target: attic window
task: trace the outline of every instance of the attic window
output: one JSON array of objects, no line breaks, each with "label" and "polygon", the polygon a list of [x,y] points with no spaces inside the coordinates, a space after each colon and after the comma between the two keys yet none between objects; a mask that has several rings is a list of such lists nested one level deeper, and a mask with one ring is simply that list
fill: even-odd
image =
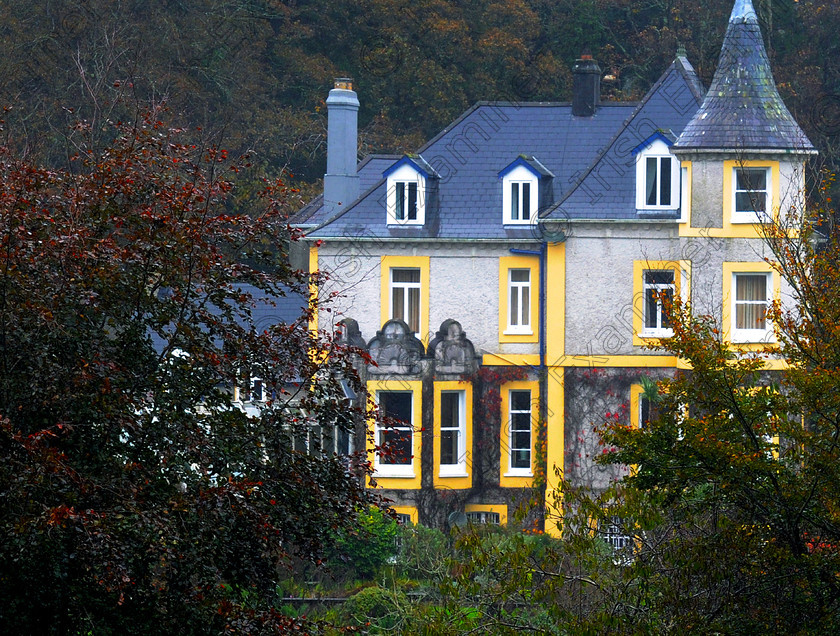
[{"label": "attic window", "polygon": [[636,208],[643,210],[677,210],[680,206],[680,162],[669,152],[670,140],[658,134],[649,141],[637,148],[636,161]]},{"label": "attic window", "polygon": [[519,165],[508,172],[502,178],[503,225],[524,225],[534,223],[537,218],[539,191],[539,179],[537,175],[525,166]]},{"label": "attic window", "polygon": [[411,226],[419,226],[425,223],[425,211],[427,180],[425,175],[409,162],[404,162],[386,173],[387,180],[386,203],[388,225]]}]

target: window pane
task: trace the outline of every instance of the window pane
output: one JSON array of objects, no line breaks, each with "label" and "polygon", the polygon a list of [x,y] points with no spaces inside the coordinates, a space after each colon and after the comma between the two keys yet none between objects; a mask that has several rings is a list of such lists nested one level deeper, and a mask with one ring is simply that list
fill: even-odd
[{"label": "window pane", "polygon": [[660,171],[660,199],[659,204],[664,206],[671,204],[671,159],[666,157],[661,158]]},{"label": "window pane", "polygon": [[379,398],[380,408],[386,416],[404,423],[410,425],[412,418],[412,392],[379,392]]},{"label": "window pane", "polygon": [[511,459],[511,468],[530,468],[530,450],[517,450],[512,452]]},{"label": "window pane", "polygon": [[640,410],[639,417],[639,427],[643,429],[650,420],[650,402],[649,398],[645,397],[644,395],[640,395],[639,400],[639,406]]},{"label": "window pane", "polygon": [[530,325],[530,317],[529,313],[530,307],[530,303],[529,294],[530,288],[526,286],[521,288],[521,304],[522,326],[526,326]]},{"label": "window pane", "polygon": [[441,430],[441,457],[440,461],[441,465],[458,465],[458,438],[459,430]]},{"label": "window pane", "polygon": [[656,194],[657,159],[653,157],[648,157],[646,160],[646,199],[647,205],[657,205]]},{"label": "window pane", "polygon": [[380,463],[384,464],[401,465],[412,464],[412,431],[403,429],[389,429],[381,429],[380,444],[383,448],[380,457]]},{"label": "window pane", "polygon": [[530,269],[510,269],[510,278],[512,282],[530,282]]},{"label": "window pane", "polygon": [[396,182],[396,199],[395,218],[398,220],[405,220],[405,209],[404,205],[405,191],[405,184],[401,182]]},{"label": "window pane", "polygon": [[511,183],[511,201],[510,218],[513,220],[519,220],[519,183]]},{"label": "window pane", "polygon": [[662,271],[646,271],[644,275],[646,284],[660,284],[665,285],[674,283],[674,274],[673,270],[664,270]]},{"label": "window pane", "polygon": [[737,190],[766,190],[766,183],[767,171],[763,168],[745,168],[736,170],[737,180]]},{"label": "window pane", "polygon": [[658,328],[659,306],[658,297],[658,293],[656,290],[648,289],[646,293],[645,304],[645,328],[650,329],[654,329]]},{"label": "window pane", "polygon": [[412,182],[408,184],[408,220],[417,220],[417,183]]},{"label": "window pane", "polygon": [[420,327],[419,321],[420,315],[420,288],[410,288],[408,291],[408,317],[405,319],[413,333],[419,333]]},{"label": "window pane", "polygon": [[528,390],[515,390],[510,392],[510,396],[511,410],[518,411],[526,411],[530,412],[531,402],[531,392]]},{"label": "window pane", "polygon": [[519,326],[519,287],[512,287],[510,293],[510,313],[509,322],[510,326]]},{"label": "window pane", "polygon": [[460,414],[460,393],[441,393],[441,428],[456,428],[459,426]]},{"label": "window pane", "polygon": [[405,269],[395,268],[391,270],[393,282],[409,282],[420,283],[420,269]]},{"label": "window pane", "polygon": [[405,320],[405,289],[400,287],[395,287],[392,291],[392,318],[396,319]]},{"label": "window pane", "polygon": [[521,184],[522,190],[522,214],[521,216],[522,220],[530,220],[530,184],[528,183]]},{"label": "window pane", "polygon": [[766,301],[766,283],[767,279],[766,275],[761,274],[759,275],[736,275],[736,298],[740,301]]}]

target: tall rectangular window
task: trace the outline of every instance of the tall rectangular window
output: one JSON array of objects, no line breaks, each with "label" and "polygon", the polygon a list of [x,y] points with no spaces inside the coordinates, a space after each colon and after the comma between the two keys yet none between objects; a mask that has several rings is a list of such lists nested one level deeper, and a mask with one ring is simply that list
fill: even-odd
[{"label": "tall rectangular window", "polygon": [[391,282],[391,310],[390,315],[392,319],[400,319],[407,323],[410,329],[417,335],[420,331],[420,322],[421,274],[419,268],[390,268]]},{"label": "tall rectangular window", "polygon": [[768,323],[766,314],[769,300],[768,289],[770,274],[760,273],[734,273],[733,277],[734,297],[734,310],[733,339],[742,342],[758,342],[764,340],[768,334]]},{"label": "tall rectangular window", "polygon": [[526,221],[530,220],[531,206],[531,184],[528,182],[511,182],[509,219],[512,221]]},{"label": "tall rectangular window", "polygon": [[675,290],[674,270],[665,270],[659,271],[647,270],[643,272],[644,279],[643,283],[644,305],[644,326],[642,335],[661,336],[671,336],[671,330],[667,315],[664,310],[664,305],[673,301]]},{"label": "tall rectangular window", "polygon": [[507,331],[513,333],[532,333],[530,313],[531,303],[531,285],[529,269],[510,269],[508,285],[508,326]]},{"label": "tall rectangular window", "polygon": [[648,207],[672,207],[672,163],[673,159],[670,157],[646,157],[645,196],[645,202]]},{"label": "tall rectangular window", "polygon": [[387,418],[385,425],[379,426],[377,444],[381,447],[377,454],[379,466],[400,467],[410,467],[413,462],[413,393],[409,391],[378,391],[378,398],[381,414]]},{"label": "tall rectangular window", "polygon": [[466,436],[465,391],[443,391],[440,395],[440,476],[446,476],[456,474],[464,474],[466,470]]},{"label": "tall rectangular window", "polygon": [[417,182],[395,182],[396,194],[396,198],[395,217],[397,221],[417,221],[417,216],[418,186]]},{"label": "tall rectangular window", "polygon": [[510,390],[509,395],[509,465],[511,473],[530,474],[531,470],[532,436],[531,431],[532,412],[531,390]]},{"label": "tall rectangular window", "polygon": [[757,212],[761,215],[766,215],[769,189],[769,168],[735,168],[734,216],[741,215],[753,217]]}]

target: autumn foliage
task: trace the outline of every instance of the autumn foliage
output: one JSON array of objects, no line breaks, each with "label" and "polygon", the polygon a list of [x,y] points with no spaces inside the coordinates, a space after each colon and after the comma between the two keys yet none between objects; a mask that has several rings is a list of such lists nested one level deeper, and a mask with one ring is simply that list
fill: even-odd
[{"label": "autumn foliage", "polygon": [[[265,209],[249,215],[229,205],[238,168],[221,149],[191,145],[188,132],[167,128],[154,112],[131,123],[108,123],[109,144],[95,148],[87,125],[77,125],[63,140],[70,150],[65,169],[42,168],[0,146],[0,494],[0,622],[7,633],[276,633],[297,623],[272,610],[278,571],[293,557],[317,560],[328,537],[354,521],[354,511],[368,499],[362,487],[365,462],[324,454],[294,452],[291,440],[315,422],[348,430],[354,417],[340,390],[339,379],[357,381],[345,353],[335,344],[309,331],[307,312],[289,323],[259,322],[260,309],[304,292],[310,281],[284,264],[283,248],[291,238],[275,203],[283,184],[267,184]],[[231,387],[245,376],[262,379],[268,399],[258,417],[231,407]]]}]

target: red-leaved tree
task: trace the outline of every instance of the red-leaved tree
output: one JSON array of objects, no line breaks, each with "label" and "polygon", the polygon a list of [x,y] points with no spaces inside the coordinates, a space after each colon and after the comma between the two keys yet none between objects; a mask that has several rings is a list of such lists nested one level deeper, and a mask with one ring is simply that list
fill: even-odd
[{"label": "red-leaved tree", "polygon": [[[131,124],[113,124],[112,142],[104,150],[91,147],[84,124],[69,133],[67,147],[76,149],[63,170],[42,168],[0,146],[0,485],[0,623],[8,633],[276,633],[295,625],[272,610],[278,570],[292,557],[317,558],[330,534],[351,523],[367,499],[363,486],[366,462],[318,450],[311,429],[349,431],[355,416],[340,387],[357,380],[345,350],[309,328],[311,303],[298,319],[275,324],[263,318],[273,305],[306,296],[307,276],[289,270],[282,254],[291,234],[270,197],[260,214],[231,210],[230,197],[237,168],[220,150],[189,145],[186,132],[169,129],[152,114]],[[241,378],[259,377],[266,390],[266,404],[248,414],[232,405],[230,388]],[[293,437],[311,437],[307,452],[296,452]]]}]

